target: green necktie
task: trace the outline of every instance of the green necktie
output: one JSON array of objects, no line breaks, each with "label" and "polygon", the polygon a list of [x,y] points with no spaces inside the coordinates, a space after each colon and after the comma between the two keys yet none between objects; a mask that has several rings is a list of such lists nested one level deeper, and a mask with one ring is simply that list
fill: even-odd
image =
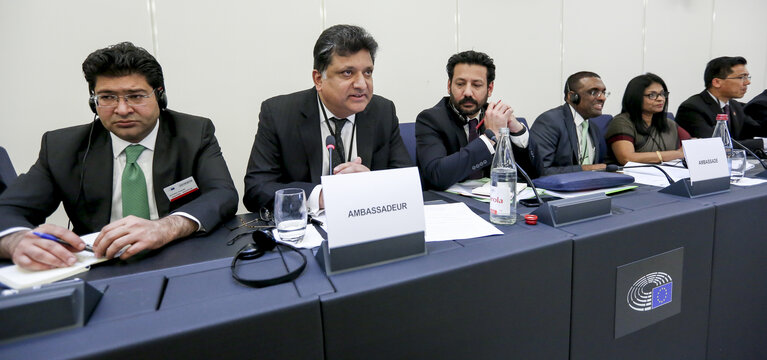
[{"label": "green necktie", "polygon": [[581,154],[580,155],[580,165],[587,165],[591,164],[591,160],[589,155],[588,142],[589,134],[588,130],[589,126],[588,120],[584,120],[581,124],[581,132],[580,143],[579,145]]},{"label": "green necktie", "polygon": [[126,155],[126,165],[122,177],[122,200],[123,218],[132,215],[146,219],[150,218],[147,189],[144,173],[136,162],[138,158],[145,148],[143,145],[130,145],[124,150]]}]

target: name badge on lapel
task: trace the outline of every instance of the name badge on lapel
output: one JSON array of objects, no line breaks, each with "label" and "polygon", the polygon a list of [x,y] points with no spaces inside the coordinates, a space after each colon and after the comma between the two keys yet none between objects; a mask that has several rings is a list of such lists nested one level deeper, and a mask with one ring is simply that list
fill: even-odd
[{"label": "name badge on lapel", "polygon": [[199,190],[198,186],[192,176],[180,181],[176,183],[164,188],[163,190],[170,201],[172,202],[181,198],[187,195]]}]

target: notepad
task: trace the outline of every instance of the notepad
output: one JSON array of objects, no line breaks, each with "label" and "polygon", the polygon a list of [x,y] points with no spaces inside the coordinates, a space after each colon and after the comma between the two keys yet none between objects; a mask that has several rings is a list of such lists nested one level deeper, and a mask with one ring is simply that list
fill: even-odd
[{"label": "notepad", "polygon": [[[75,264],[69,267],[37,271],[32,271],[21,268],[15,265],[0,268],[0,282],[9,287],[15,289],[20,289],[47,284],[79,274],[89,270],[91,265],[108,260],[108,258],[97,258],[92,252],[82,251],[75,254],[77,260]],[[98,234],[97,232],[80,237],[87,245],[93,245]]]}]

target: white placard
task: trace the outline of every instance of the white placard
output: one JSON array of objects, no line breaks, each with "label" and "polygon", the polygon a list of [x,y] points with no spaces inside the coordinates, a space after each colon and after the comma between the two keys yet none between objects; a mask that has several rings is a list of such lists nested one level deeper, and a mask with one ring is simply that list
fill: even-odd
[{"label": "white placard", "polygon": [[721,138],[704,138],[702,139],[686,140],[682,141],[682,145],[690,174],[690,182],[693,183],[697,181],[707,180],[716,178],[729,177],[729,169],[726,156]]},{"label": "white placard", "polygon": [[322,176],[323,193],[327,223],[328,243],[329,249],[425,231],[425,223],[422,191],[417,167],[406,168],[327,176]]}]

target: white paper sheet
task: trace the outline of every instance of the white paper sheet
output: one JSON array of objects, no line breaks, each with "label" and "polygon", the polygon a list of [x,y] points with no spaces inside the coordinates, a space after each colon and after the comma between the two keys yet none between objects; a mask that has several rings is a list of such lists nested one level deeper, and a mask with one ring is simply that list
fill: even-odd
[{"label": "white paper sheet", "polygon": [[[107,258],[96,258],[92,252],[82,251],[75,254],[77,260],[75,264],[68,267],[37,271],[32,271],[23,269],[15,265],[5,267],[0,269],[0,281],[9,287],[16,289],[26,288],[51,283],[89,270],[91,265],[108,260]],[[87,245],[93,245],[98,234],[97,232],[80,237]]]},{"label": "white paper sheet", "polygon": [[[623,173],[634,177],[636,183],[660,187],[665,187],[669,185],[668,180],[663,173],[656,168],[652,167],[643,167],[639,168],[624,168]],[[689,178],[689,170],[680,166],[667,165],[665,163],[662,165],[657,165],[661,168],[675,181],[685,178]],[[629,162],[625,164],[626,167],[648,165],[634,162]]]},{"label": "white paper sheet", "polygon": [[463,203],[428,205],[424,206],[426,225],[426,230],[425,239],[427,242],[434,241],[444,241],[482,237],[492,235],[499,235],[504,234],[494,226],[477,215],[472,211]]}]

